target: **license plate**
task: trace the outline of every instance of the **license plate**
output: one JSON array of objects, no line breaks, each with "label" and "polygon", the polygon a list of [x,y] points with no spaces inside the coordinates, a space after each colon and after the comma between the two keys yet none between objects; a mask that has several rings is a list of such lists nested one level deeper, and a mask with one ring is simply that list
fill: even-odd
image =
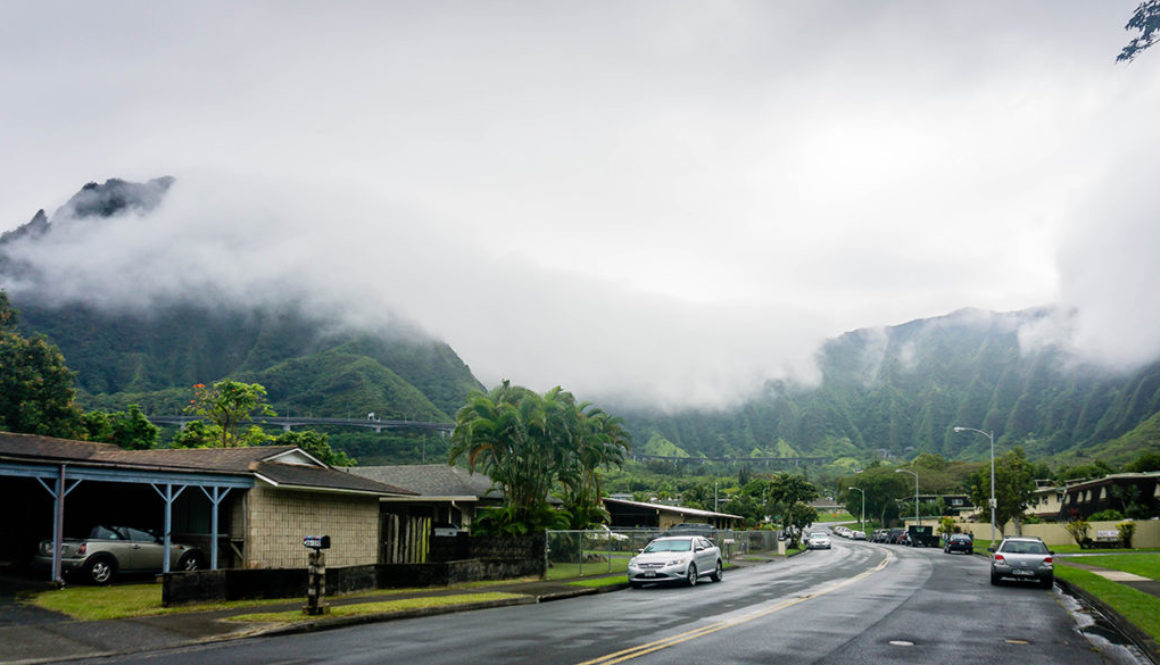
[{"label": "license plate", "polygon": [[650,571],[649,572],[645,572],[641,575],[644,577],[656,577],[658,573]]},{"label": "license plate", "polygon": [[1029,577],[1034,575],[1033,571],[1025,570],[1016,570],[1012,572],[1015,576],[1024,577]]}]

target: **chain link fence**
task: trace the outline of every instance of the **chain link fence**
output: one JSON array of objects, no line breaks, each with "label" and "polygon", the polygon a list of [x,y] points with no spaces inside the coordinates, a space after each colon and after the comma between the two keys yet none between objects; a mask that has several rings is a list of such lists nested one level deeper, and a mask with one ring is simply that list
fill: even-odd
[{"label": "chain link fence", "polygon": [[[654,528],[605,528],[588,530],[547,531],[546,550],[547,567],[545,577],[549,579],[604,575],[626,572],[628,561],[652,540],[666,534],[665,530]],[[777,550],[777,533],[769,530],[718,530],[710,537],[721,550],[723,556],[727,561],[739,556]]]}]

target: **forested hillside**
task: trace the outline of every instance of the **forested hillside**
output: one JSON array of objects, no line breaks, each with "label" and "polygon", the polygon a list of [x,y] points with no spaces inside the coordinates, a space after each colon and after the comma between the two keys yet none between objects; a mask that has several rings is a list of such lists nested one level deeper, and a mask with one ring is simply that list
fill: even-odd
[{"label": "forested hillside", "polygon": [[[85,408],[119,409],[135,402],[147,413],[179,414],[190,398],[191,386],[229,378],[265,384],[270,401],[280,414],[364,417],[372,411],[379,417],[449,422],[470,391],[481,386],[450,346],[399,325],[386,329],[354,329],[294,302],[274,301],[243,307],[216,304],[206,293],[192,293],[145,309],[104,302],[101,294],[92,294],[92,301],[60,298],[35,265],[23,260],[29,247],[74,224],[91,224],[123,212],[146,215],[161,201],[174,179],[161,178],[143,184],[117,180],[86,185],[51,217],[40,210],[29,223],[0,237],[0,286],[18,285],[8,293],[24,334],[42,334],[59,347],[76,376],[80,400]],[[101,253],[94,249],[92,259],[99,262]]]},{"label": "forested hillside", "polygon": [[1122,445],[1104,445],[1099,449],[1113,460],[1130,458],[1133,450],[1160,446],[1160,442],[1139,426],[1160,411],[1160,361],[1122,375],[1081,363],[1057,347],[1021,348],[1019,333],[1053,312],[1043,309],[1001,314],[965,310],[945,317],[915,321],[891,328],[853,331],[825,344],[816,357],[823,377],[818,387],[778,383],[768,385],[765,393],[736,409],[724,412],[667,414],[640,412],[628,414],[629,427],[639,441],[665,441],[692,455],[767,456],[864,456],[879,450],[902,457],[929,451],[952,459],[983,457],[988,445],[985,437],[951,431],[957,425],[992,431],[1002,446],[1020,444],[1035,458],[1075,452],[1122,437]]}]

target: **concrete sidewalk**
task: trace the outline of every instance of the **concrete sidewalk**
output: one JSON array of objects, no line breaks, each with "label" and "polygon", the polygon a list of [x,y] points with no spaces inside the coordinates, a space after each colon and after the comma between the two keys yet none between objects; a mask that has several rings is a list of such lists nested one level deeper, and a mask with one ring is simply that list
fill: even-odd
[{"label": "concrete sidewalk", "polygon": [[543,602],[622,589],[628,584],[591,588],[571,585],[564,581],[519,581],[469,589],[432,588],[402,593],[389,591],[355,598],[338,597],[327,599],[332,607],[405,599],[500,592],[518,594],[518,598],[473,602],[449,606],[344,617],[320,617],[314,620],[282,624],[257,624],[226,621],[230,617],[244,614],[301,610],[305,599],[270,605],[203,612],[190,612],[103,621],[81,621],[33,607],[17,605],[0,626],[0,664],[7,665],[55,662],[168,648],[268,634],[282,634],[322,630],[351,625],[512,605]]}]

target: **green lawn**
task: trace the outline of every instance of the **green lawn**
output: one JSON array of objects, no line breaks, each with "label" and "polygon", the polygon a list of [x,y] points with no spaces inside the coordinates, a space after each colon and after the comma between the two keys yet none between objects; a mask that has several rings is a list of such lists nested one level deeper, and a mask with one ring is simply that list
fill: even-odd
[{"label": "green lawn", "polygon": [[287,599],[236,601],[201,604],[167,608],[162,607],[162,586],[156,582],[127,585],[97,586],[72,586],[61,589],[38,592],[26,601],[41,608],[63,613],[78,620],[86,621],[199,611],[205,611],[243,607],[254,607],[285,602]]},{"label": "green lawn", "polygon": [[1064,565],[1055,566],[1055,576],[1072,583],[1084,589],[1126,618],[1130,622],[1148,634],[1155,640],[1160,640],[1160,598],[1151,595],[1117,582],[1110,581],[1088,571]]},{"label": "green lawn", "polygon": [[1077,557],[1058,560],[1060,564],[1066,565],[1071,563],[1091,565],[1132,573],[1160,581],[1160,554],[1130,554],[1118,555],[1112,554],[1108,555]]},{"label": "green lawn", "polygon": [[[166,608],[162,606],[162,586],[156,583],[102,586],[70,586],[62,589],[41,591],[20,600],[47,609],[63,613],[75,619],[86,621],[177,613],[184,613],[264,606],[298,600],[304,600],[304,596],[277,599],[227,601],[195,604]],[[392,595],[424,590],[419,588],[372,590],[340,595],[343,598]],[[531,581],[538,578],[527,578],[520,580],[482,581],[454,585],[451,589],[470,589],[521,581]]]},{"label": "green lawn", "polygon": [[615,574],[601,577],[590,577],[568,582],[569,585],[590,588],[597,588],[609,586],[614,586],[627,583],[627,577],[624,575]]},{"label": "green lawn", "polygon": [[629,556],[614,557],[607,561],[598,561],[582,563],[554,562],[547,572],[545,579],[552,580],[568,579],[580,577],[606,575],[610,573],[622,573],[627,571]]}]

